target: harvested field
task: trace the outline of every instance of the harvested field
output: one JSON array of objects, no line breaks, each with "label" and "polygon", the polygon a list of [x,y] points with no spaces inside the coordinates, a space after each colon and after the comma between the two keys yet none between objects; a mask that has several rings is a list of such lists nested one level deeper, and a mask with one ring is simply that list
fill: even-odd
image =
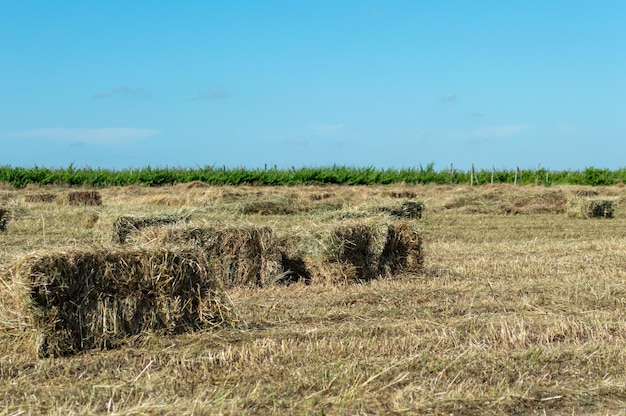
[{"label": "harvested field", "polygon": [[[14,217],[0,239],[0,404],[5,414],[461,414],[465,415],[626,414],[626,204],[626,187],[440,186],[215,187],[200,185],[156,188],[108,188],[99,190],[106,204],[97,208],[56,204],[24,204],[22,191],[3,191],[2,206],[10,209]],[[233,319],[200,321],[193,306],[167,318],[161,299],[182,296],[183,276],[221,276],[215,283],[231,279],[221,293]],[[112,221],[123,216],[145,218],[163,215],[154,199],[193,214],[188,222],[156,225],[133,231],[122,246],[109,246]],[[241,214],[240,207],[256,198],[295,203],[292,214]],[[611,220],[597,219],[570,214],[570,207],[584,200],[613,201]],[[395,217],[379,207],[398,208],[407,200],[425,201],[422,218]],[[138,333],[126,328],[124,309],[132,306],[131,296],[147,303],[135,322]],[[85,348],[79,348],[75,316],[92,322],[82,328]],[[111,275],[124,270],[134,283],[112,283]],[[81,219],[93,210],[100,217],[96,227]],[[76,288],[74,304],[59,300],[72,287]],[[48,349],[41,348],[41,333],[48,334]],[[117,322],[118,334],[109,334],[111,322]],[[171,273],[180,286],[165,283]],[[62,200],[69,190],[54,190]],[[33,291],[35,281],[47,284]],[[61,358],[36,358],[47,353]],[[108,241],[100,235],[106,225]],[[59,288],[48,294],[42,287]]]}]

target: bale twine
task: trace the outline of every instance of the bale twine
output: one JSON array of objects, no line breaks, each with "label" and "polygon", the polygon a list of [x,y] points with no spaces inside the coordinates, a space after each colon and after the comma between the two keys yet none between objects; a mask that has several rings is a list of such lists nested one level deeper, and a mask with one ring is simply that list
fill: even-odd
[{"label": "bale twine", "polygon": [[93,348],[111,348],[117,346],[126,338],[140,334],[144,331],[157,331],[167,334],[175,334],[202,329],[234,325],[236,321],[234,311],[219,280],[212,275],[204,254],[198,250],[174,250],[168,249],[146,250],[111,250],[103,247],[89,250],[73,250],[31,254],[11,266],[12,279],[0,289],[0,325],[4,331],[22,337],[30,335],[31,350],[40,357],[65,356]]}]

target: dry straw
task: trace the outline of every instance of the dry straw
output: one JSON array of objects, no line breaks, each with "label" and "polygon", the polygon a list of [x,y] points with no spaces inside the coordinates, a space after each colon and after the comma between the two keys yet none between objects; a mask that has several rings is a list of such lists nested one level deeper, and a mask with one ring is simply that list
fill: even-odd
[{"label": "dry straw", "polygon": [[10,268],[11,278],[3,278],[0,293],[0,322],[2,333],[24,340],[39,357],[70,355],[86,349],[115,347],[125,339],[149,330],[174,334],[208,328],[228,326],[236,323],[235,314],[219,280],[212,275],[203,251],[189,249],[117,250],[99,248],[88,250],[75,250],[37,253],[27,256]]},{"label": "dry straw", "polygon": [[100,193],[97,191],[72,191],[67,194],[68,202],[70,205],[79,206],[102,206],[102,201]]}]

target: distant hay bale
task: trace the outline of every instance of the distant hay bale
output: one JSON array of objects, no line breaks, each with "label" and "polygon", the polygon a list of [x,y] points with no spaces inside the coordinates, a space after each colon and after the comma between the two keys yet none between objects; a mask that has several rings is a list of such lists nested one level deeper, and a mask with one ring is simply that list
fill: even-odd
[{"label": "distant hay bale", "polygon": [[113,242],[122,244],[126,242],[129,235],[133,232],[147,227],[158,226],[176,223],[189,220],[189,215],[185,215],[169,214],[170,215],[165,215],[149,217],[145,217],[123,216],[116,219],[113,224],[113,229],[112,238]]},{"label": "distant hay bale", "polygon": [[293,214],[299,211],[293,204],[293,202],[285,200],[256,200],[243,203],[239,205],[238,210],[241,214],[248,215],[252,215],[256,214],[261,215],[288,215]]},{"label": "distant hay bale", "polygon": [[213,275],[220,279],[226,288],[246,286],[247,287],[264,286],[275,281],[283,276],[283,269],[281,263],[281,256],[272,228],[243,225],[241,226],[211,227],[197,227],[191,226],[170,228],[164,231],[159,238],[159,244],[191,244],[204,250],[211,266]]},{"label": "distant hay bale", "polygon": [[381,208],[380,211],[386,212],[395,217],[399,218],[420,219],[425,208],[424,202],[412,200],[404,201],[400,206],[391,208],[385,207]]},{"label": "distant hay bale", "polygon": [[68,193],[68,201],[70,205],[79,206],[98,206],[102,205],[102,201],[100,193],[97,191],[73,191]]},{"label": "distant hay bale", "polygon": [[588,200],[583,206],[585,218],[614,218],[615,202],[610,200]]},{"label": "distant hay bale", "polygon": [[604,200],[584,198],[573,198],[568,201],[568,214],[570,217],[583,218],[587,219],[590,218],[614,218],[615,210],[618,202],[614,200]]},{"label": "distant hay bale", "polygon": [[30,203],[50,203],[55,201],[57,197],[57,195],[52,193],[40,193],[36,194],[28,194],[24,196],[25,202]]},{"label": "distant hay bale", "polygon": [[8,209],[0,207],[0,232],[6,232],[7,230],[7,225],[9,221],[10,216],[10,212]]},{"label": "distant hay bale", "polygon": [[417,193],[412,191],[405,190],[403,191],[390,191],[388,195],[393,198],[402,199],[413,199],[417,198]]},{"label": "distant hay bale", "polygon": [[0,289],[0,325],[4,331],[19,337],[25,337],[38,357],[65,356],[93,348],[112,348],[122,343],[124,339],[148,331],[175,334],[208,328],[230,326],[237,320],[220,282],[212,275],[204,254],[198,250],[114,250],[100,248],[88,250],[76,250],[40,253],[27,256],[12,266],[12,279]]}]

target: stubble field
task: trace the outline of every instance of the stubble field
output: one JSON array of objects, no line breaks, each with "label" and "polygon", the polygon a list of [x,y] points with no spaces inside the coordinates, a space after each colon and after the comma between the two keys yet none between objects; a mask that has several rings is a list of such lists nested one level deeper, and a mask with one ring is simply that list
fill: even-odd
[{"label": "stubble field", "polygon": [[[170,335],[152,331],[129,338],[113,349],[93,349],[64,357],[40,358],[27,352],[29,338],[6,328],[0,330],[0,414],[477,414],[626,414],[626,207],[625,187],[460,186],[212,187],[194,183],[158,188],[125,187],[100,189],[101,206],[70,205],[67,188],[0,189],[0,206],[6,213],[6,230],[0,233],[0,292],[9,290],[14,266],[34,252],[91,248],[119,249],[111,240],[112,226],[120,216],[182,218],[188,226],[225,225],[268,227],[285,236],[314,234],[347,221],[382,221],[409,200],[426,203],[422,218],[403,219],[419,229],[423,240],[423,269],[356,283],[341,278],[282,284],[278,280],[255,287],[233,285],[225,291],[238,318],[234,326]],[[124,249],[158,245],[159,229],[178,226],[165,224],[133,232]],[[580,206],[593,199],[612,201],[615,218],[584,218]]]}]

